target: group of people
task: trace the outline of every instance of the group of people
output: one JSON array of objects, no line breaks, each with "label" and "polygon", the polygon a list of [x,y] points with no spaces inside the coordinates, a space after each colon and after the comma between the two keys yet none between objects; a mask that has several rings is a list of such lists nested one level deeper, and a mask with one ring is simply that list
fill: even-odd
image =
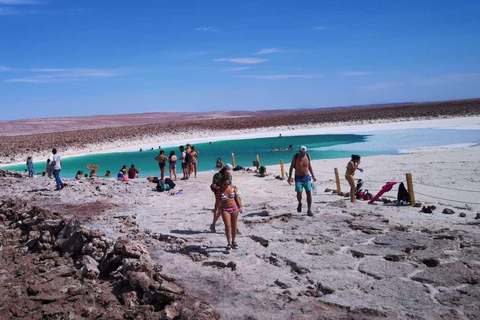
[{"label": "group of people", "polygon": [[[215,196],[215,202],[213,212],[213,220],[209,230],[216,232],[215,226],[221,215],[224,223],[227,242],[226,252],[230,252],[233,249],[238,249],[238,244],[236,243],[238,214],[242,211],[242,203],[239,190],[232,182],[233,167],[229,164],[224,165],[219,157],[216,164],[222,168],[213,177],[210,187]],[[287,180],[289,184],[295,183],[295,188],[298,202],[297,211],[302,212],[302,194],[305,189],[307,201],[307,216],[313,216],[312,207],[312,182],[316,181],[311,164],[311,158],[307,151],[307,147],[301,146],[292,159]],[[179,147],[181,164],[183,172],[182,180],[188,180],[192,172],[196,178],[199,153],[194,146],[187,144],[185,149],[183,145]],[[178,160],[175,151],[171,151],[169,157],[165,156],[165,150],[160,150],[159,154],[155,159],[159,164],[161,179],[165,181],[165,169],[168,162],[170,179],[172,179],[172,174],[176,182],[176,165]],[[349,182],[351,202],[356,202],[355,191],[356,187],[354,177],[356,170],[363,171],[359,166],[361,162],[361,156],[352,153],[351,160],[347,163],[345,178]],[[47,159],[46,174],[55,177],[57,190],[63,189],[65,185],[60,177],[62,159],[57,150],[52,149],[53,159]],[[126,164],[118,171],[117,178],[123,180],[139,178],[139,172],[133,163],[128,171]],[[32,157],[27,157],[28,176],[32,178],[35,172]],[[80,179],[84,172],[78,171],[75,179]],[[89,176],[95,178],[97,173],[93,169]],[[108,178],[111,174],[108,169],[105,175]]]},{"label": "group of people", "polygon": [[[52,160],[48,159],[47,158],[45,171],[42,172],[42,176],[47,176],[50,178],[54,177],[56,182],[56,191],[62,190],[65,186],[60,177],[61,168],[62,164],[62,160],[61,156],[57,153],[57,149],[53,147],[52,152],[53,155]],[[32,156],[28,156],[26,162],[28,173],[28,178],[33,178],[35,174],[35,170]]]},{"label": "group of people", "polygon": [[[186,144],[185,148],[182,144],[179,148],[180,152],[181,169],[182,167],[183,176],[180,180],[188,180],[191,174],[194,173],[194,177],[197,178],[197,172],[199,153],[192,144]],[[165,170],[168,162],[169,172],[169,178],[173,180],[173,181],[177,181],[177,164],[178,158],[173,149],[170,153],[168,158],[166,155],[164,150],[160,150],[159,155],[154,158],[159,164],[160,174],[161,180],[165,180]]]}]

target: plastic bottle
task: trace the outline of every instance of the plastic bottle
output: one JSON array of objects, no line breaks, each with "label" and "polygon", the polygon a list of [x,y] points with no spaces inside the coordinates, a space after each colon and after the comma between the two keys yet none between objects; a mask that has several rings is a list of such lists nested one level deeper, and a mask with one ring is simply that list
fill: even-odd
[{"label": "plastic bottle", "polygon": [[359,169],[359,170],[362,174],[364,171],[364,169]]},{"label": "plastic bottle", "polygon": [[317,195],[317,185],[316,183],[312,183],[312,193],[313,195]]}]

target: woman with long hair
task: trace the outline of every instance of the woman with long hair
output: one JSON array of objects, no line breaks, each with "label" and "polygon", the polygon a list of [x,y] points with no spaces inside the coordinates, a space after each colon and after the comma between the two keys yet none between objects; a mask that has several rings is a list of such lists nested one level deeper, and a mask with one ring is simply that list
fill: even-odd
[{"label": "woman with long hair", "polygon": [[348,163],[346,169],[345,177],[348,182],[350,186],[350,194],[351,202],[354,203],[356,202],[356,197],[355,192],[356,188],[354,176],[356,170],[360,170],[362,172],[364,171],[358,167],[360,165],[361,161],[361,157],[359,155],[351,154],[351,159]]},{"label": "woman with long hair", "polygon": [[159,154],[156,158],[155,156],[155,160],[157,160],[159,165],[161,176],[161,181],[162,179],[164,182],[165,177],[165,169],[168,158],[165,156],[165,152],[164,150],[160,150]]},{"label": "woman with long hair", "polygon": [[197,175],[198,160],[199,154],[199,153],[195,148],[194,146],[191,146],[191,150],[190,155],[191,153],[192,164],[194,175],[195,179]]},{"label": "woman with long hair", "polygon": [[217,191],[216,195],[217,201],[217,207],[215,211],[221,211],[222,216],[225,226],[225,230],[227,241],[227,245],[226,250],[228,254],[232,249],[237,249],[238,246],[235,240],[237,232],[237,225],[238,213],[242,211],[242,204],[240,199],[239,194],[238,188],[230,184],[228,175],[223,175],[220,181],[220,187]]}]

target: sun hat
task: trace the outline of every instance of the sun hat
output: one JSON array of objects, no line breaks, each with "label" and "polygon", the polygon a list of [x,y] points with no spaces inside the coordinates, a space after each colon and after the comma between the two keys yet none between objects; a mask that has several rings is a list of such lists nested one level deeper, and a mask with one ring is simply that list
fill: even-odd
[{"label": "sun hat", "polygon": [[305,146],[301,146],[299,149],[300,152],[307,152],[307,147]]},{"label": "sun hat", "polygon": [[225,167],[227,171],[233,171],[233,166],[231,164],[227,163],[226,165],[225,163]]}]

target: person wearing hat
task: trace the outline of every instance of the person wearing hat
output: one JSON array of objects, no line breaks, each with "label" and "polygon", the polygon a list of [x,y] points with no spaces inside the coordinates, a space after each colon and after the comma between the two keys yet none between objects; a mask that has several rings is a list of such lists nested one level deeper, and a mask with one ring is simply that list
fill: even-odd
[{"label": "person wearing hat", "polygon": [[[295,190],[297,194],[298,204],[297,211],[301,213],[302,207],[302,192],[304,188],[307,196],[307,203],[308,207],[307,214],[309,216],[313,216],[313,212],[311,211],[312,197],[311,193],[312,189],[311,180],[316,181],[311,165],[310,156],[307,152],[306,146],[301,146],[298,153],[296,153],[292,159],[289,171],[288,183],[291,184],[295,181]],[[293,169],[295,169],[295,179],[292,175]]]}]

